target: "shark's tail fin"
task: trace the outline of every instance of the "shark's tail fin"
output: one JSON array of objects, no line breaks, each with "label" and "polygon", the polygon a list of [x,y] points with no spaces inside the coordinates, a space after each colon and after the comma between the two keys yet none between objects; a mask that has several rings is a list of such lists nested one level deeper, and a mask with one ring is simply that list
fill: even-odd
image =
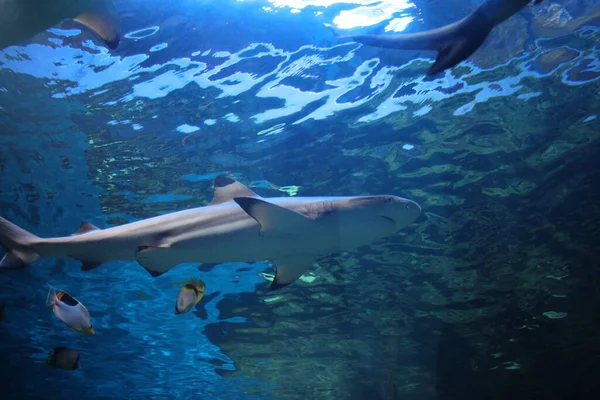
[{"label": "shark's tail fin", "polygon": [[438,52],[435,62],[427,71],[428,76],[434,75],[455,66],[469,57],[481,46],[496,24],[482,12],[477,10],[462,20],[440,28],[416,33],[409,33],[374,35],[369,34],[363,35],[345,35],[333,26],[328,26],[337,38],[351,38],[355,41],[365,45],[383,48],[410,50],[432,50]]},{"label": "shark's tail fin", "polygon": [[0,243],[7,251],[6,255],[0,261],[0,269],[11,268],[22,268],[37,261],[40,257],[33,249],[33,245],[40,241],[40,238],[10,222],[0,216]]}]

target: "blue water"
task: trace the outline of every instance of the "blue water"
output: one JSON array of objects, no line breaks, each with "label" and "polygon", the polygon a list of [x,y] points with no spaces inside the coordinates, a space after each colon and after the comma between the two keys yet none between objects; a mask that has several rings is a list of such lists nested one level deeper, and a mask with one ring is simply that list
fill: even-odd
[{"label": "blue water", "polygon": [[[0,327],[4,399],[89,399],[426,399],[487,398],[496,392],[508,399],[525,390],[552,393],[551,372],[543,372],[548,359],[527,352],[554,332],[559,336],[586,323],[558,326],[577,314],[577,267],[590,260],[595,229],[586,224],[597,216],[593,183],[599,169],[594,155],[599,143],[597,88],[600,72],[596,2],[548,1],[519,13],[495,31],[473,58],[433,79],[424,75],[434,56],[432,52],[383,50],[335,38],[325,23],[351,33],[415,32],[453,22],[470,12],[481,1],[335,0],[205,0],[201,1],[115,0],[124,34],[118,49],[108,50],[94,34],[70,20],[0,52],[0,215],[41,237],[70,236],[83,220],[103,228],[209,203],[215,176],[229,174],[266,197],[394,194],[418,201],[424,212],[419,221],[391,239],[319,262],[298,282],[277,293],[267,292],[271,263],[229,263],[216,266],[182,265],[155,279],[134,262],[112,262],[84,273],[76,260],[43,259],[28,268],[0,273],[0,303],[7,308]],[[74,295],[89,308],[97,335],[88,337],[67,329],[44,305],[48,283]],[[180,284],[191,277],[205,281],[207,291],[199,306],[187,315],[172,314]],[[69,346],[81,352],[81,370],[56,371],[44,363],[52,347]]]}]

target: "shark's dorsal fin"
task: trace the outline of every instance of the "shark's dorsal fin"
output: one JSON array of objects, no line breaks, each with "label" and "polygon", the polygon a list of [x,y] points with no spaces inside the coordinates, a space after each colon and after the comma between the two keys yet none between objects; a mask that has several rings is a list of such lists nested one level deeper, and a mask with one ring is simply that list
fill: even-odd
[{"label": "shark's dorsal fin", "polygon": [[120,21],[118,17],[117,12],[113,4],[112,0],[103,0],[94,2],[94,6],[86,10],[73,19],[76,21],[84,25],[96,33],[106,44],[109,48],[114,49],[118,46],[121,38],[120,25]]},{"label": "shark's dorsal fin", "polygon": [[302,214],[292,210],[282,207],[261,199],[245,197],[237,197],[233,199],[245,212],[259,223],[261,236],[268,236],[284,234],[294,234],[306,228],[313,221]]},{"label": "shark's dorsal fin", "polygon": [[94,225],[87,222],[82,222],[78,231],[73,234],[71,236],[84,234],[93,231],[99,230],[101,229]]},{"label": "shark's dorsal fin", "polygon": [[236,197],[244,197],[261,198],[260,196],[244,185],[237,181],[224,175],[220,175],[215,178],[214,185],[214,197],[209,205],[216,205],[232,201]]}]

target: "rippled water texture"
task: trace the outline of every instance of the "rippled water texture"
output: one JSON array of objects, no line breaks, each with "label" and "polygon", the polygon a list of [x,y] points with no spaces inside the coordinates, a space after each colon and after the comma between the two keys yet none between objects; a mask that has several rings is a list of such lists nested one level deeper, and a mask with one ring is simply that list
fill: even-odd
[{"label": "rippled water texture", "polygon": [[[266,290],[271,264],[183,265],[155,279],[135,263],[116,262],[82,273],[74,260],[45,259],[27,269],[0,273],[0,303],[7,307],[0,328],[4,390],[11,399],[31,398],[375,399],[540,398],[573,394],[572,386],[593,388],[595,379],[585,380],[597,365],[597,333],[589,319],[598,312],[597,257],[593,257],[600,231],[598,197],[600,31],[595,23],[600,7],[593,1],[548,2],[524,10],[499,27],[472,59],[436,78],[424,78],[433,53],[383,50],[335,39],[324,23],[355,33],[415,32],[455,21],[473,9],[480,1],[255,0],[183,1],[115,0],[125,34],[118,49],[110,51],[82,27],[68,20],[20,45],[0,51],[0,215],[41,236],[63,236],[75,232],[83,220],[103,228],[208,203],[212,196],[212,180],[221,173],[231,174],[263,196],[396,194],[420,202],[424,214],[409,228],[372,246],[320,260],[301,280],[277,293]],[[72,293],[91,310],[96,336],[86,336],[70,331],[44,305],[48,283]],[[187,315],[172,314],[180,284],[191,277],[204,280],[207,290],[201,304]],[[44,363],[50,349],[66,345],[81,351],[81,371],[54,371]]]}]

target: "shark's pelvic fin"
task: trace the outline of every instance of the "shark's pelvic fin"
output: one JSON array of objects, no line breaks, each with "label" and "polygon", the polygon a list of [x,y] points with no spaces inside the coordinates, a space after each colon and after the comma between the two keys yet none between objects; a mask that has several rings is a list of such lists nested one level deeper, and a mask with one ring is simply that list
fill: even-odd
[{"label": "shark's pelvic fin", "polygon": [[71,236],[84,234],[93,231],[99,230],[101,229],[94,225],[87,222],[82,222],[78,231],[73,234]]},{"label": "shark's pelvic fin", "polygon": [[23,268],[27,266],[28,264],[21,260],[16,254],[9,252],[5,254],[5,255],[0,261],[0,268],[14,269]]},{"label": "shark's pelvic fin", "polygon": [[96,5],[77,16],[74,20],[84,25],[96,33],[106,44],[111,49],[115,49],[118,45],[121,38],[120,21],[118,17],[117,12],[111,0],[102,0],[95,3]]},{"label": "shark's pelvic fin", "polygon": [[[72,257],[78,260],[82,263],[80,269],[82,271],[90,271],[99,267],[103,263],[96,261],[83,259],[76,257]],[[101,229],[96,226],[85,221],[81,223],[79,230],[70,236],[76,236],[83,235],[87,233],[100,230]]]},{"label": "shark's pelvic fin", "polygon": [[314,258],[310,257],[298,257],[291,260],[274,260],[276,267],[276,272],[275,277],[270,287],[271,290],[276,290],[286,286],[296,281],[306,271],[311,267],[314,262]]},{"label": "shark's pelvic fin", "polygon": [[135,254],[136,261],[150,273],[153,277],[157,277],[165,273],[177,265],[177,264],[168,259],[170,247],[166,246],[161,247],[145,246],[139,246]]},{"label": "shark's pelvic fin", "polygon": [[261,236],[288,234],[293,234],[304,228],[312,222],[309,218],[297,212],[273,204],[261,199],[244,197],[237,197],[232,199],[250,216],[258,222],[261,228],[260,231]]},{"label": "shark's pelvic fin", "polygon": [[220,175],[215,178],[214,185],[214,189],[215,191],[213,199],[209,205],[215,205],[233,201],[234,197],[244,197],[261,198],[260,196],[244,185],[237,181],[224,175]]}]

